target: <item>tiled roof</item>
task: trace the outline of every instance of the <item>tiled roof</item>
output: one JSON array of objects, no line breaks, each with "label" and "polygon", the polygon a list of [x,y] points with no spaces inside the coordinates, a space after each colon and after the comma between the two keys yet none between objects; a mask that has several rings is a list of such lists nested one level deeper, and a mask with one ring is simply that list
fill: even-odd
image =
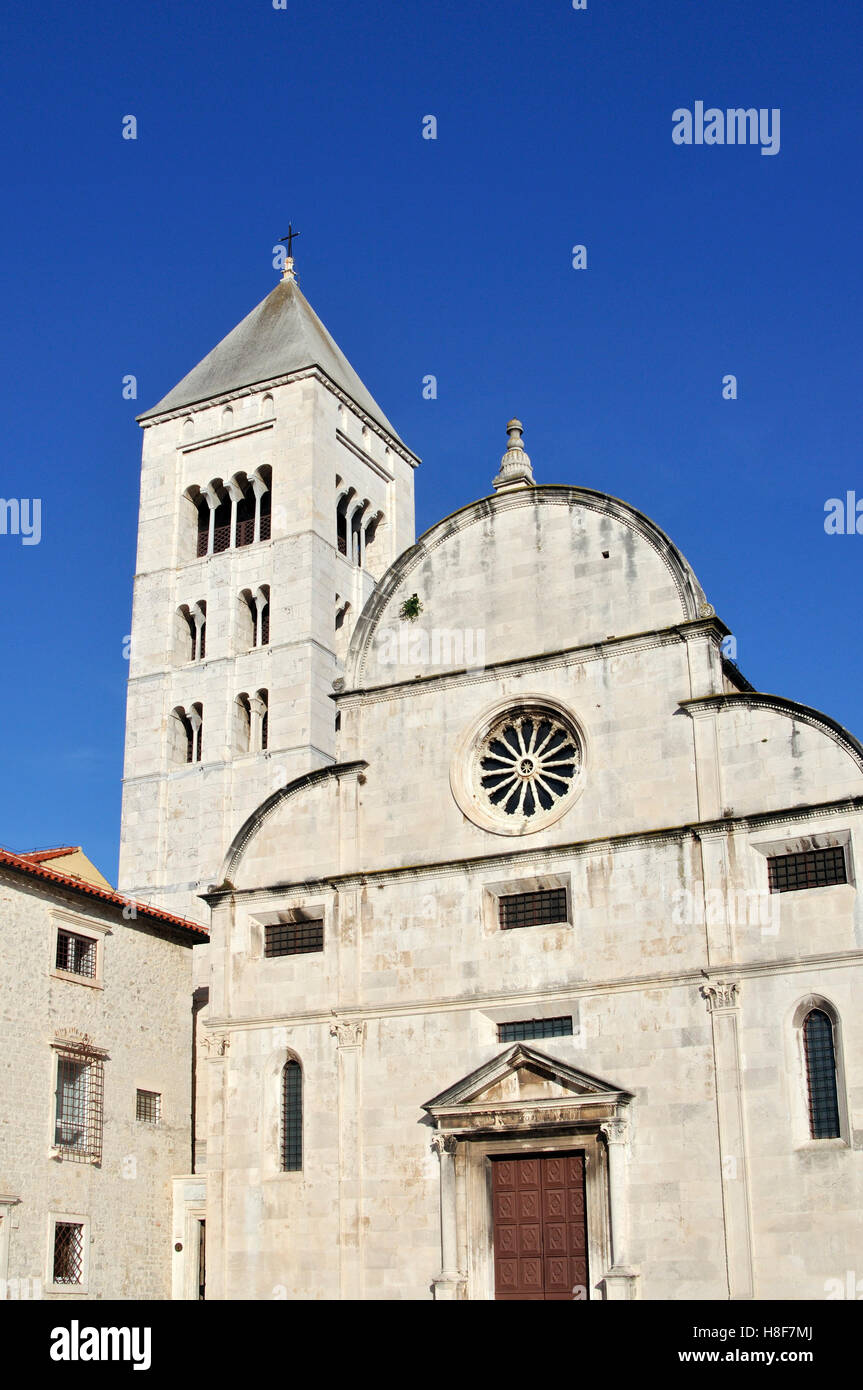
[{"label": "tiled roof", "polygon": [[182,918],[156,907],[126,897],[112,890],[107,890],[94,883],[44,867],[37,861],[37,857],[53,857],[59,854],[73,852],[78,847],[66,847],[53,851],[37,851],[26,854],[16,854],[0,847],[0,868],[4,867],[33,876],[67,889],[121,907],[134,906],[136,916],[188,931],[203,939],[208,939],[208,930],[201,924]]}]

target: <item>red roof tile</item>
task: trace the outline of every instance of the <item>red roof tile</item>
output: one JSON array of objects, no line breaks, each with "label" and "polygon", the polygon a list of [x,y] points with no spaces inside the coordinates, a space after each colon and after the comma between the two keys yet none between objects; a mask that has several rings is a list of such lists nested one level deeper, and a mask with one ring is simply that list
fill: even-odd
[{"label": "red roof tile", "polygon": [[122,907],[133,906],[137,916],[184,929],[208,940],[208,930],[201,924],[182,918],[156,907],[125,897],[121,894],[85,880],[42,867],[35,859],[36,855],[52,856],[73,851],[79,847],[65,847],[59,851],[38,851],[22,855],[0,848],[0,866],[23,872],[79,893]]}]

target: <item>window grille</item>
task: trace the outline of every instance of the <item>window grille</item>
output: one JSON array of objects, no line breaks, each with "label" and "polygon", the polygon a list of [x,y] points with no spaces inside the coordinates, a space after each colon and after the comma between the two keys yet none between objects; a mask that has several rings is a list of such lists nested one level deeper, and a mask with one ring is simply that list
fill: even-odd
[{"label": "window grille", "polygon": [[269,600],[264,605],[261,615],[261,645],[268,645],[270,640],[270,613]]},{"label": "window grille", "polygon": [[58,1052],[55,1120],[55,1145],[64,1157],[77,1161],[100,1160],[102,1151],[103,1104],[103,1059],[78,1048]]},{"label": "window grille", "polygon": [[844,846],[826,849],[768,857],[768,879],[770,892],[784,892],[847,883],[847,874]]},{"label": "window grille", "polygon": [[161,1094],[138,1089],[136,1095],[136,1120],[153,1125],[159,1125],[161,1120]]},{"label": "window grille", "polygon": [[84,1248],[84,1230],[83,1223],[56,1222],[54,1229],[53,1284],[75,1285],[82,1283]]},{"label": "window grille", "polygon": [[567,921],[566,888],[560,888],[501,896],[499,900],[499,924],[502,929],[518,928],[538,925],[563,923]]},{"label": "window grille", "polygon": [[281,1163],[282,1171],[299,1171],[302,1167],[302,1073],[299,1063],[289,1059],[282,1072]]},{"label": "window grille", "polygon": [[806,1063],[810,1128],[810,1134],[813,1139],[840,1137],[840,1131],[836,1079],[835,1056],[832,1021],[822,1010],[814,1009],[806,1016],[803,1028]]},{"label": "window grille", "polygon": [[204,660],[206,653],[206,619],[199,628],[199,646],[197,659]]},{"label": "window grille", "polygon": [[323,951],[324,924],[322,919],[308,921],[294,922],[282,922],[265,926],[265,958],[289,955]]},{"label": "window grille", "polygon": [[97,943],[95,939],[85,937],[60,929],[57,934],[56,968],[71,973],[88,978],[94,978],[96,974],[96,963]]},{"label": "window grille", "polygon": [[531,1039],[569,1036],[573,1035],[573,1022],[571,1016],[567,1016],[500,1023],[498,1027],[498,1041],[503,1042],[513,1042]]}]

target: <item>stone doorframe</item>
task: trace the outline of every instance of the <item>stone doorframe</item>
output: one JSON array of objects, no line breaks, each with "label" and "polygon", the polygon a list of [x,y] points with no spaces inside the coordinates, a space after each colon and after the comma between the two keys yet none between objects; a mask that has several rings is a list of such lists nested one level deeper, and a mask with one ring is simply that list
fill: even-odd
[{"label": "stone doorframe", "polygon": [[[440,1159],[441,1272],[433,1282],[435,1300],[494,1299],[494,1247],[491,1158],[561,1152],[585,1153],[588,1250],[588,1299],[631,1299],[637,1297],[638,1273],[627,1265],[627,1223],[626,1163],[631,1095],[519,1043],[423,1106],[435,1124],[432,1145]],[[543,1079],[550,1094],[517,1100],[506,1094],[520,1070]]]}]

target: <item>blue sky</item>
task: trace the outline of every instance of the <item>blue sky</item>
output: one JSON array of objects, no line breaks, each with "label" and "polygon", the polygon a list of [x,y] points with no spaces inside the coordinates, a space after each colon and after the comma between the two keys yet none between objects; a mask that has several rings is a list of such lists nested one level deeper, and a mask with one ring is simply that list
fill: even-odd
[{"label": "blue sky", "polygon": [[[739,665],[755,685],[824,709],[861,737],[859,606],[863,535],[826,536],[824,501],[863,487],[859,440],[861,391],[860,64],[863,13],[853,0],[653,0],[589,0],[586,12],[563,0],[288,0],[284,11],[266,1],[72,5],[49,2],[9,12],[4,26],[3,449],[0,497],[42,498],[41,544],[0,534],[0,584],[5,609],[0,843],[16,848],[80,842],[110,878],[116,874],[126,677],[123,643],[130,621],[140,450],[135,414],[151,406],[276,284],[271,248],[293,220],[302,288],[401,434],[424,461],[417,477],[417,529],[490,490],[511,415],[520,416],[538,481],[582,484],[623,497],[653,517],[681,547],[737,641]],[[704,105],[781,109],[781,149],[673,144],[672,111]],[[737,375],[738,400],[722,400],[722,378]],[[137,376],[138,400],[122,400],[122,377]],[[587,270],[572,269],[572,245],[587,246]],[[438,140],[421,138],[426,114],[438,118]],[[437,400],[421,398],[426,374],[438,378]],[[126,114],[139,123],[135,142],[120,135]]]}]

